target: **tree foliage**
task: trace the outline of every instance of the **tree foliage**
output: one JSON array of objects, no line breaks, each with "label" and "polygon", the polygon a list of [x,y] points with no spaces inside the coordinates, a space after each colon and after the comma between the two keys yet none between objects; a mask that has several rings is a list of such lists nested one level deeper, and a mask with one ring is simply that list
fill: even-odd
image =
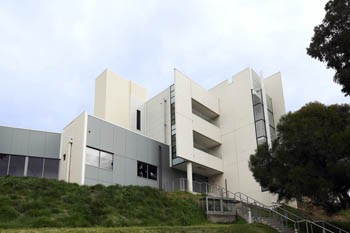
[{"label": "tree foliage", "polygon": [[335,69],[334,81],[342,85],[342,92],[346,95],[350,95],[350,0],[331,0],[325,5],[326,14],[321,24],[314,28],[314,34],[308,49],[307,50],[307,54],[314,58],[327,63],[327,67],[330,68]]},{"label": "tree foliage", "polygon": [[294,198],[298,200],[308,197],[314,204],[322,206],[329,211],[350,207],[350,198],[349,194],[350,186],[350,105],[336,105],[326,106],[320,103],[310,103],[293,113],[289,113],[282,117],[277,127],[278,136],[270,149],[267,144],[258,146],[255,154],[251,155],[249,163],[250,170],[253,172],[254,177],[261,186],[266,188],[273,193],[279,194],[279,199],[290,200]]}]

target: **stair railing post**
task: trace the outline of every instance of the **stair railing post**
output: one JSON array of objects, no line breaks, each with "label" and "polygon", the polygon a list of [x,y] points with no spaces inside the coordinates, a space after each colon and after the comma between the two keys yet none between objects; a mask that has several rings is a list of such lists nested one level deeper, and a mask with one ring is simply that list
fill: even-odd
[{"label": "stair railing post", "polygon": [[324,233],[326,233],[325,228],[325,226],[323,225],[325,225],[323,221],[322,223],[323,228],[322,231]]},{"label": "stair railing post", "polygon": [[296,223],[294,223],[294,233],[298,233],[298,230],[296,226]]},{"label": "stair railing post", "polygon": [[248,223],[251,224],[252,222],[252,217],[251,210],[252,209],[248,208]]},{"label": "stair railing post", "polygon": [[208,196],[204,197],[206,198],[206,210],[207,214],[209,210],[209,203],[208,205],[209,199],[208,201]]},{"label": "stair railing post", "polygon": [[223,209],[223,198],[221,198],[220,201],[220,209],[222,213],[224,212]]}]

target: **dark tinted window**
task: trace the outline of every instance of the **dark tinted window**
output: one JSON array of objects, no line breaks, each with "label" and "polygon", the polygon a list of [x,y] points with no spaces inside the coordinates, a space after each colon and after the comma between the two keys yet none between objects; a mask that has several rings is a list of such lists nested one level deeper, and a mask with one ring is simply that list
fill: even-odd
[{"label": "dark tinted window", "polygon": [[141,177],[147,178],[147,164],[139,161],[137,163],[137,174],[140,178]]},{"label": "dark tinted window", "polygon": [[136,126],[137,130],[141,130],[141,111],[139,110],[137,110],[137,125]]},{"label": "dark tinted window", "polygon": [[148,164],[148,178],[153,180],[157,180],[157,167],[153,165]]},{"label": "dark tinted window", "polygon": [[28,161],[27,176],[38,177],[42,177],[43,165],[43,158],[28,157]]},{"label": "dark tinted window", "polygon": [[0,176],[6,176],[7,174],[8,164],[9,156],[4,154],[0,154]]},{"label": "dark tinted window", "polygon": [[9,174],[9,175],[16,176],[24,176],[24,172],[25,158],[24,156],[19,156],[11,155],[10,157]]},{"label": "dark tinted window", "polygon": [[58,179],[58,178],[59,160],[55,159],[48,159],[46,158],[44,162],[44,174],[43,174],[45,178]]}]

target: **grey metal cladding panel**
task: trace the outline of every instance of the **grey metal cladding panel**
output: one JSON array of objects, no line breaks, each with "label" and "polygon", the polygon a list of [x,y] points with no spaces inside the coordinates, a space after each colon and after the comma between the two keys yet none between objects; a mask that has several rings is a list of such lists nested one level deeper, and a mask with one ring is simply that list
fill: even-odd
[{"label": "grey metal cladding panel", "polygon": [[138,139],[138,135],[134,134],[135,133],[129,132],[127,130],[126,135],[126,147],[125,156],[129,157],[130,158],[137,159],[137,149]]},{"label": "grey metal cladding panel", "polygon": [[149,161],[149,157],[153,155],[150,154],[150,145],[151,141],[147,140],[147,138],[143,137],[137,137],[137,142],[136,140],[135,146],[137,150],[136,155],[137,153],[137,160],[140,160],[144,162],[148,162]]},{"label": "grey metal cladding panel", "polygon": [[11,153],[11,145],[13,134],[13,129],[8,127],[4,127],[0,126],[0,153]]},{"label": "grey metal cladding panel", "polygon": [[126,138],[127,132],[125,129],[118,127],[114,127],[114,135],[113,148],[113,152],[120,155],[124,155],[125,154],[126,146]]},{"label": "grey metal cladding panel", "polygon": [[99,176],[98,172],[99,168],[87,165],[85,165],[85,177],[91,179],[98,180]]},{"label": "grey metal cladding panel", "polygon": [[124,173],[124,185],[132,185],[136,184],[137,170],[137,161],[135,160],[129,159],[125,159],[125,165],[124,163],[125,168]]},{"label": "grey metal cladding panel", "polygon": [[91,179],[85,177],[85,183],[83,184],[91,186],[101,183],[97,180]]},{"label": "grey metal cladding panel", "polygon": [[[147,162],[154,165],[158,166],[159,164],[159,148],[160,144],[154,141],[150,141],[149,144],[149,155],[147,159]],[[162,152],[163,154],[163,149]]]},{"label": "grey metal cladding panel", "polygon": [[112,124],[105,122],[99,122],[101,123],[100,138],[100,149],[105,150],[111,152],[113,151],[114,133],[114,127]]},{"label": "grey metal cladding panel", "polygon": [[45,153],[45,157],[52,158],[57,158],[58,160],[60,153],[60,148],[61,134],[55,133],[51,133],[47,132],[46,135]]},{"label": "grey metal cladding panel", "polygon": [[13,129],[13,135],[11,145],[10,153],[13,154],[24,155],[28,155],[30,154],[28,149],[29,139],[29,130],[17,129]]},{"label": "grey metal cladding panel", "polygon": [[114,158],[113,183],[115,183],[119,184],[124,185],[125,168],[125,162],[126,158],[116,155],[114,155]]},{"label": "grey metal cladding panel", "polygon": [[46,135],[44,132],[35,131],[31,131],[29,132],[29,136],[28,151],[29,155],[31,155],[43,157],[45,154]]},{"label": "grey metal cladding panel", "polygon": [[108,171],[103,169],[99,169],[99,180],[103,182],[112,183],[113,183],[113,173],[112,171]]},{"label": "grey metal cladding panel", "polygon": [[89,116],[88,118],[87,133],[87,145],[92,146],[90,147],[100,148],[100,134],[101,124],[101,120],[97,119],[93,117]]}]

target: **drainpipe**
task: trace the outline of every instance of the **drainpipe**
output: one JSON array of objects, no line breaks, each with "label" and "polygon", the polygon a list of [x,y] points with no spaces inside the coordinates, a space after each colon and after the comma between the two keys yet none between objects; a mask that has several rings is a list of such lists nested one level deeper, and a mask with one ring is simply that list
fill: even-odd
[{"label": "drainpipe", "polygon": [[68,143],[68,147],[67,162],[66,180],[68,182],[70,182],[70,178],[71,166],[71,160],[72,150],[73,138],[70,138],[69,142]]},{"label": "drainpipe", "polygon": [[162,189],[162,169],[163,171],[162,166],[162,150],[161,146],[158,146],[159,163],[159,189]]}]

